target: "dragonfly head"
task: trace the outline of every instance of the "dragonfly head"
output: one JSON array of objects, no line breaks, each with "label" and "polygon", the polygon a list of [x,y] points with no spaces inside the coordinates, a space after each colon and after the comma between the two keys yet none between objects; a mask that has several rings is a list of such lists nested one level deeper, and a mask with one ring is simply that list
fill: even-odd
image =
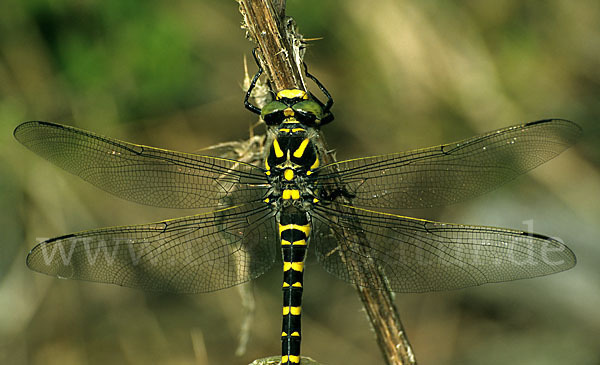
[{"label": "dragonfly head", "polygon": [[287,89],[277,92],[276,99],[263,107],[261,111],[261,116],[267,125],[272,126],[277,126],[285,122],[293,122],[300,123],[308,127],[316,128],[320,125],[323,114],[323,108],[319,103],[309,98],[309,94],[302,90],[296,89]]}]

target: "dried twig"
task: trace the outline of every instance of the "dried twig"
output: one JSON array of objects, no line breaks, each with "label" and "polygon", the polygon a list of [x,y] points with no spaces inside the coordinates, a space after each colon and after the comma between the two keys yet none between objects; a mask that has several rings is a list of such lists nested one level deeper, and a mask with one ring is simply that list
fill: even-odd
[{"label": "dried twig", "polygon": [[[273,5],[272,0],[239,0],[240,8],[249,37],[258,45],[261,63],[270,80],[275,91],[291,88],[298,88],[306,90],[301,71],[301,50],[298,43],[298,35],[294,33],[293,23],[289,19],[285,19],[285,0],[278,0],[278,5]],[[365,287],[357,287],[357,291],[376,334],[379,346],[388,365],[400,365],[417,364],[393,301],[393,294],[388,290],[376,290]],[[376,266],[369,262],[356,262],[346,258],[356,268],[352,271],[364,276],[354,280],[358,283],[364,282],[366,276],[371,281],[375,280],[379,281],[378,287],[385,288],[385,278],[383,274]],[[335,158],[324,146],[325,158],[325,163],[334,162]]]},{"label": "dried twig", "polygon": [[240,11],[244,19],[243,23],[247,30],[249,38],[258,45],[261,63],[269,79],[272,83],[272,87],[276,90],[295,88],[305,89],[300,69],[299,58],[293,56],[298,54],[299,50],[294,48],[288,37],[289,27],[284,24],[284,8],[275,9],[270,0],[239,0]]}]

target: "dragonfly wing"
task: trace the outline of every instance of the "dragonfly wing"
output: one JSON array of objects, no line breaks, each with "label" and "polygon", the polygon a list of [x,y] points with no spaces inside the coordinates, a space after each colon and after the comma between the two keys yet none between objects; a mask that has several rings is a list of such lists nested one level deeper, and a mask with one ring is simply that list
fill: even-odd
[{"label": "dragonfly wing", "polygon": [[576,259],[573,253],[559,241],[545,236],[507,229],[442,223],[376,212],[345,206],[335,208],[315,206],[313,210],[313,232],[311,238],[316,250],[318,259],[328,272],[350,283],[381,289],[381,284],[369,275],[368,264],[384,273],[392,290],[396,292],[424,292],[457,289],[489,283],[536,277],[567,270],[575,265]]},{"label": "dragonfly wing", "polygon": [[208,292],[225,288],[256,278],[271,267],[277,256],[276,230],[272,210],[263,203],[253,203],[227,209],[150,224],[107,228],[81,232],[51,239],[41,243],[32,249],[27,258],[27,266],[36,271],[58,277],[107,283],[153,291],[184,293]]},{"label": "dragonfly wing", "polygon": [[413,151],[342,161],[327,165],[318,170],[316,178],[323,181],[322,185],[331,189],[341,186],[354,196],[351,203],[355,206],[398,209],[409,208],[423,208],[446,205],[462,201],[494,189],[503,184],[551,159],[559,154],[574,143],[581,133],[580,127],[570,121],[555,119],[540,121],[506,128],[458,142]]},{"label": "dragonfly wing", "polygon": [[238,192],[238,197],[244,199],[235,203],[240,204],[262,196],[267,182],[264,172],[260,168],[238,161],[213,157],[182,153],[129,143],[96,135],[80,129],[47,122],[26,122],[15,128],[14,135],[18,141],[34,152],[62,168],[80,177],[98,187],[118,197],[143,204],[161,207],[176,208],[195,208],[224,206],[230,203],[223,200],[234,190]]}]

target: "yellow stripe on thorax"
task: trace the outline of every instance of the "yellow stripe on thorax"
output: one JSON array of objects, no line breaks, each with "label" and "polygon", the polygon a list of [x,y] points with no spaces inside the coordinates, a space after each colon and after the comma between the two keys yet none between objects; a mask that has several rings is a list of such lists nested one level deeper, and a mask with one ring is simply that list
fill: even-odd
[{"label": "yellow stripe on thorax", "polygon": [[293,154],[294,157],[298,158],[302,157],[309,142],[309,139],[307,138],[305,139],[304,139],[298,148]]},{"label": "yellow stripe on thorax", "polygon": [[318,157],[319,156],[316,156],[315,161],[313,164],[312,166],[311,164],[310,170],[312,170],[319,167],[320,163]]},{"label": "yellow stripe on thorax", "polygon": [[276,138],[275,140],[274,138],[273,142],[273,146],[275,154],[277,158],[280,158],[284,156],[284,154]]}]

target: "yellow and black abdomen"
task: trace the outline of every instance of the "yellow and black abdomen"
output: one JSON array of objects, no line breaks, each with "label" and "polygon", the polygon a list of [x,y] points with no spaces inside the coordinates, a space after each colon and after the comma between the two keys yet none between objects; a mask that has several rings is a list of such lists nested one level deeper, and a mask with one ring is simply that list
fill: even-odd
[{"label": "yellow and black abdomen", "polygon": [[279,230],[283,261],[283,313],[282,336],[282,365],[300,364],[301,323],[301,306],[303,286],[303,272],[308,240],[310,232],[310,222],[307,213],[290,207],[282,210],[279,219]]},{"label": "yellow and black abdomen", "polygon": [[290,117],[280,125],[269,148],[265,161],[266,174],[273,188],[271,194],[264,200],[268,204],[272,204],[278,211],[277,215],[283,262],[283,306],[282,343],[282,365],[295,365],[300,363],[301,328],[301,309],[303,289],[303,278],[304,264],[311,228],[310,217],[308,211],[309,206],[317,200],[309,186],[309,177],[319,165],[319,161],[316,149],[305,127]]}]

